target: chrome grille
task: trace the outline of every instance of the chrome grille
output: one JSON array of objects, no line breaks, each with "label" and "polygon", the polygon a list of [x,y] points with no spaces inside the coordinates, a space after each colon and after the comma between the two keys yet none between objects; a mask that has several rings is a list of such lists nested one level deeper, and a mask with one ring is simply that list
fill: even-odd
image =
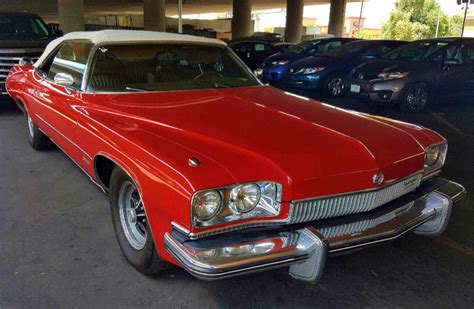
[{"label": "chrome grille", "polygon": [[312,221],[351,214],[369,211],[381,206],[399,197],[415,190],[420,185],[422,174],[417,174],[377,190],[368,191],[356,193],[351,193],[343,195],[326,197],[310,200],[298,201],[291,203],[288,221],[289,224]]},{"label": "chrome grille", "polygon": [[0,94],[7,94],[5,87],[5,82],[7,77],[10,70],[14,65],[18,64],[20,59],[24,57],[29,57],[33,61],[37,61],[43,52],[43,48],[30,48],[24,49],[0,49]]},{"label": "chrome grille", "polygon": [[338,237],[346,235],[359,234],[386,222],[392,219],[401,213],[406,212],[413,206],[414,202],[411,202],[403,207],[379,217],[372,219],[364,220],[341,225],[335,226],[331,226],[317,229],[319,233],[327,239],[332,238]]}]

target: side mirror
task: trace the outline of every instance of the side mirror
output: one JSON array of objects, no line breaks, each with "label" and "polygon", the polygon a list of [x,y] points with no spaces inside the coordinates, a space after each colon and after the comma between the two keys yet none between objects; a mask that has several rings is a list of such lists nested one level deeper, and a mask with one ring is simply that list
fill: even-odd
[{"label": "side mirror", "polygon": [[31,58],[27,57],[21,57],[18,63],[21,66],[29,65],[33,65],[33,60],[32,62]]},{"label": "side mirror", "polygon": [[74,83],[74,79],[71,74],[65,73],[57,73],[54,77],[54,83],[59,84],[57,85],[66,86],[64,87],[72,86]]}]

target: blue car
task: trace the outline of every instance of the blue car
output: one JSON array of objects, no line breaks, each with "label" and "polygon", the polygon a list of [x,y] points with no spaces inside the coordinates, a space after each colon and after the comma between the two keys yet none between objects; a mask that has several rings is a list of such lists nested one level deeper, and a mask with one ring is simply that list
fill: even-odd
[{"label": "blue car", "polygon": [[315,40],[305,41],[295,45],[288,47],[284,53],[281,53],[270,56],[265,59],[263,65],[258,69],[256,71],[257,76],[265,82],[274,83],[282,79],[289,65],[294,62],[309,56],[316,56],[347,43],[356,40],[351,38],[323,38]]},{"label": "blue car", "polygon": [[309,91],[314,90],[320,90],[325,94],[331,96],[337,96],[341,94],[343,78],[350,73],[353,68],[369,60],[378,58],[382,55],[407,43],[403,41],[381,40],[364,40],[352,42],[331,50],[319,56],[315,57],[311,56],[297,61],[290,65],[283,79],[283,85],[284,89]]}]

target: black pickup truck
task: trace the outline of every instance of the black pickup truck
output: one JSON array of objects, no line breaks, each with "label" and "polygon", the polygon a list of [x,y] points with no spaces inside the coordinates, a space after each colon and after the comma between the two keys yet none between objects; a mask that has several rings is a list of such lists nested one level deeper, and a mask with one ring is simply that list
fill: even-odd
[{"label": "black pickup truck", "polygon": [[53,39],[62,35],[61,31],[53,31],[38,15],[25,12],[0,12],[0,97],[7,94],[5,87],[5,81],[9,71],[13,65],[18,64],[21,59],[33,62],[37,60],[42,53],[47,44]]}]

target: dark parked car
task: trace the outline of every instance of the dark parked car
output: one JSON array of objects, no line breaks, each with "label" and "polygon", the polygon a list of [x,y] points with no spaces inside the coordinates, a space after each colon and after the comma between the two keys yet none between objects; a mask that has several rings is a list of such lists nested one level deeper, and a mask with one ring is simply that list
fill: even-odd
[{"label": "dark parked car", "polygon": [[262,63],[264,59],[271,55],[285,51],[284,49],[267,42],[251,40],[239,40],[237,41],[232,41],[228,44],[235,52],[247,65],[250,69],[254,70]]},{"label": "dark parked car", "polygon": [[323,38],[307,41],[305,41],[290,47],[283,53],[276,54],[266,58],[260,71],[257,76],[263,80],[272,83],[276,82],[282,79],[290,64],[298,60],[311,56],[316,56],[335,48],[336,48],[343,44],[354,41],[356,39],[348,38]]},{"label": "dark parked car", "polygon": [[275,43],[274,46],[284,50],[286,51],[289,48],[297,44],[293,43],[287,42],[281,42],[279,43]]},{"label": "dark parked car", "polygon": [[374,101],[387,103],[392,102],[398,102],[403,110],[414,112],[422,111],[429,104],[435,102],[437,97],[453,95],[474,95],[474,38],[445,38],[443,39],[425,40],[417,41],[402,47],[387,54],[378,60],[370,61],[355,68],[344,82],[344,92],[356,96],[369,98]]},{"label": "dark parked car", "polygon": [[341,94],[343,78],[356,66],[371,59],[376,58],[406,43],[401,41],[381,40],[371,40],[369,41],[362,41],[350,42],[316,57],[308,57],[295,62],[290,66],[283,80],[285,87],[295,88],[301,90],[322,90],[326,95],[337,96]]},{"label": "dark parked car", "polygon": [[25,12],[0,12],[0,96],[4,96],[8,94],[5,88],[5,81],[9,71],[14,65],[18,64],[20,59],[23,61],[36,61],[42,53],[46,45],[55,37],[62,35],[62,32],[57,30],[53,31],[44,22],[38,15]]}]

